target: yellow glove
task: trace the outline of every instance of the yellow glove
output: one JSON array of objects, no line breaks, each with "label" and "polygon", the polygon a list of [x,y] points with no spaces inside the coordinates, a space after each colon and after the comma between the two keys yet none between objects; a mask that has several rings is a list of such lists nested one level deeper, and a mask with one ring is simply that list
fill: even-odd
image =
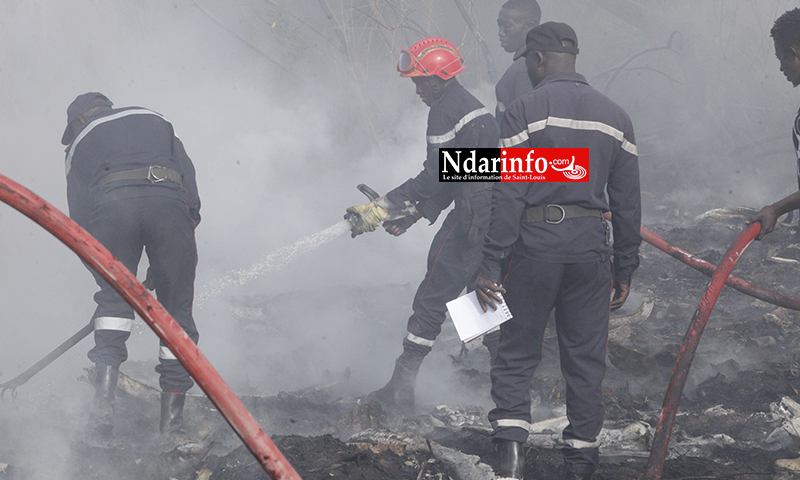
[{"label": "yellow glove", "polygon": [[356,206],[347,208],[346,212],[356,218],[353,226],[351,230],[351,237],[354,238],[362,233],[374,231],[380,225],[382,220],[387,217],[388,213],[387,209],[374,201],[364,205]]}]

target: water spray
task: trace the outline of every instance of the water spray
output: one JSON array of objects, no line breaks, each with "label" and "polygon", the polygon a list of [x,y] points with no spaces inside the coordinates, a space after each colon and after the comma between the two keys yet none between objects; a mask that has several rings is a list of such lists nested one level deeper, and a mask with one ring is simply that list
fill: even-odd
[{"label": "water spray", "polygon": [[352,227],[351,222],[345,219],[323,230],[281,247],[261,259],[248,268],[234,270],[202,287],[200,293],[196,296],[195,305],[199,308],[208,299],[217,296],[226,289],[233,286],[243,286],[265,273],[276,271],[281,269],[300,256],[329,242],[349,231]]},{"label": "water spray", "polygon": [[[233,286],[242,286],[252,281],[264,273],[280,270],[297,258],[309,251],[317,248],[352,230],[358,220],[355,214],[347,213],[343,220],[321,231],[302,238],[292,243],[280,247],[248,268],[234,270],[202,287],[195,300],[195,306],[200,308],[204,302],[210,298],[218,296],[224,290]],[[371,202],[380,196],[367,185],[359,184],[356,188],[366,195]]]}]

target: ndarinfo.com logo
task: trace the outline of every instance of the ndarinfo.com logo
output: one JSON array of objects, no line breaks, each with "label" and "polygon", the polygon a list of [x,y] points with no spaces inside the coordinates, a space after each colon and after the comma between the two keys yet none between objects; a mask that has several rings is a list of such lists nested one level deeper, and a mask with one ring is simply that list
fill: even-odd
[{"label": "ndarinfo.com logo", "polygon": [[491,181],[514,182],[589,182],[589,148],[484,148],[468,149],[448,148],[439,150],[439,180],[443,182],[484,182]]}]

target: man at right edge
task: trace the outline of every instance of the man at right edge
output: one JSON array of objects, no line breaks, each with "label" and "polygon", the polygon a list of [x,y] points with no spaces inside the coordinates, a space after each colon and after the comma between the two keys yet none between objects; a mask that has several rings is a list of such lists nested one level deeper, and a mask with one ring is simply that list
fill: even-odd
[{"label": "man at right edge", "polygon": [[[775,21],[769,35],[773,38],[775,54],[780,63],[780,69],[788,81],[796,88],[800,83],[800,8],[795,8],[784,13]],[[800,190],[762,208],[748,223],[761,222],[761,231],[757,237],[758,241],[774,230],[779,217],[800,208]],[[797,160],[797,176],[798,185],[800,189],[800,111],[799,109],[794,121],[792,137]],[[800,468],[800,457],[776,460],[775,467],[795,472]]]}]

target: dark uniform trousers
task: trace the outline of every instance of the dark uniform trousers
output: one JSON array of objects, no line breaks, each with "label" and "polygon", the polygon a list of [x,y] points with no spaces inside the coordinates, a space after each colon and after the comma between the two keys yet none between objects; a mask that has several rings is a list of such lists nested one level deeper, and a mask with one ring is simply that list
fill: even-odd
[{"label": "dark uniform trousers", "polygon": [[472,284],[478,268],[482,260],[481,243],[470,236],[471,226],[457,208],[449,213],[433,240],[428,255],[426,274],[416,293],[412,306],[414,311],[408,321],[407,330],[412,335],[403,342],[406,347],[412,347],[411,342],[421,347],[426,354],[433,345],[434,341],[440,332],[446,317],[446,302],[455,299],[466,286]]},{"label": "dark uniform trousers", "polygon": [[481,245],[470,241],[466,232],[470,227],[459,220],[457,213],[454,209],[448,215],[441,227],[434,237],[428,256],[428,270],[418,289],[412,305],[414,312],[408,320],[408,332],[423,339],[433,342],[442,330],[447,311],[446,303],[456,298],[467,285],[471,285],[483,257],[481,253]]},{"label": "dark uniform trousers", "polygon": [[[89,227],[89,232],[135,275],[143,250],[147,252],[157,298],[196,344],[199,337],[192,315],[193,292],[196,264],[195,226],[186,204],[177,199],[161,196],[145,196],[102,203],[94,209]],[[93,363],[117,366],[127,359],[126,341],[130,335],[134,311],[99,275],[92,271],[101,290],[94,296],[98,306],[95,312],[95,346],[88,354]],[[162,341],[156,370],[160,375],[160,386],[164,392],[186,392],[193,384],[190,375]]]},{"label": "dark uniform trousers", "polygon": [[573,264],[545,263],[514,255],[504,285],[507,291],[505,298],[513,317],[501,326],[501,341],[497,362],[491,370],[493,399],[497,406],[488,414],[494,428],[493,438],[524,443],[528,437],[531,418],[530,386],[534,372],[542,357],[542,341],[550,313],[554,308],[562,372],[566,382],[566,401],[569,424],[563,432],[564,453],[568,469],[576,473],[592,473],[598,464],[597,436],[602,428],[604,409],[601,384],[606,370],[605,362],[608,333],[610,295],[612,282],[610,262],[606,261]]}]

